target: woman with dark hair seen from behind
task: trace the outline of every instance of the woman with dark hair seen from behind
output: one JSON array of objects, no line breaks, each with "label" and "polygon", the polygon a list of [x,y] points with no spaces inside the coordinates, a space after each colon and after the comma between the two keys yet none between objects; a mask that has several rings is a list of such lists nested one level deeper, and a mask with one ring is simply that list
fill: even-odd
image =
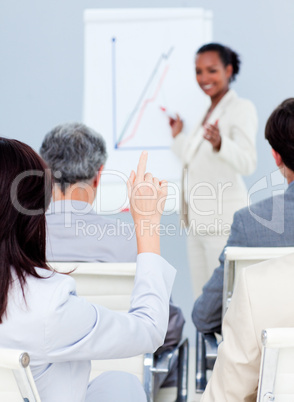
[{"label": "woman with dark hair seen from behind", "polygon": [[255,170],[256,164],[255,140],[257,129],[257,115],[254,105],[248,100],[240,98],[229,86],[239,72],[240,62],[238,54],[229,48],[217,43],[211,43],[203,46],[197,51],[195,60],[196,78],[201,89],[210,99],[210,106],[192,132],[187,137],[183,132],[183,122],[178,115],[176,119],[170,118],[170,124],[174,140],[172,148],[182,161],[183,165],[182,188],[182,220],[188,229],[188,252],[194,297],[199,297],[202,287],[212,274],[213,270],[218,264],[218,256],[226,243],[235,211],[245,206],[247,202],[247,191],[241,175],[249,175]]},{"label": "woman with dark hair seen from behind", "polygon": [[[154,211],[150,220],[150,225],[159,224],[161,213],[156,207],[158,202],[163,204],[167,194],[167,186],[149,173],[145,174],[147,153],[141,155],[136,174],[132,172],[128,183],[131,211],[135,223],[138,251],[136,279],[132,297],[132,304],[128,313],[118,313],[90,303],[76,295],[74,280],[68,275],[53,272],[46,263],[45,212],[50,202],[52,186],[50,172],[41,158],[27,145],[16,140],[0,138],[0,196],[2,203],[0,213],[0,348],[19,349],[28,352],[31,358],[30,364],[39,394],[42,402],[88,402],[101,401],[146,402],[146,395],[136,376],[121,372],[108,372],[101,375],[88,384],[91,364],[89,360],[128,357],[156,350],[163,343],[168,323],[169,299],[175,271],[160,255],[159,237],[146,227],[146,212]],[[150,197],[155,187],[157,191],[157,198]],[[136,197],[137,184],[141,197]]]},{"label": "woman with dark hair seen from behind", "polygon": [[[0,261],[0,282],[1,286],[0,299],[0,323],[3,323],[7,308],[9,287],[16,275],[23,291],[27,275],[40,277],[35,267],[47,269],[45,254],[45,220],[44,213],[50,203],[52,184],[49,172],[44,161],[33,154],[29,146],[20,142],[0,138],[0,191],[1,199],[0,220],[1,224],[0,235],[1,256]],[[42,179],[35,175],[26,180],[19,175],[30,170],[36,172],[42,172]],[[41,208],[43,213],[32,213]],[[30,211],[25,214],[25,209]]]}]

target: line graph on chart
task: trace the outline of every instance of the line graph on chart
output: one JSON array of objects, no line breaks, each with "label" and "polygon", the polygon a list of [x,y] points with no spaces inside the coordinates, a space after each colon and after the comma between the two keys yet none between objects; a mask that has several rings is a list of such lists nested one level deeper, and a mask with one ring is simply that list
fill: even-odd
[{"label": "line graph on chart", "polygon": [[[167,121],[167,117],[163,115],[162,111],[167,104],[166,100],[165,89],[168,82],[171,58],[174,52],[174,46],[169,46],[167,51],[163,52],[158,56],[152,68],[147,75],[146,81],[135,86],[138,91],[136,96],[128,105],[122,104],[122,98],[120,98],[118,79],[122,79],[118,74],[118,69],[121,63],[117,59],[117,39],[112,37],[112,107],[113,129],[113,144],[115,149],[118,150],[166,149],[170,149],[170,135],[159,135],[159,132],[166,131]],[[118,114],[122,111],[118,108],[123,108],[126,112],[123,119],[118,120]]]}]

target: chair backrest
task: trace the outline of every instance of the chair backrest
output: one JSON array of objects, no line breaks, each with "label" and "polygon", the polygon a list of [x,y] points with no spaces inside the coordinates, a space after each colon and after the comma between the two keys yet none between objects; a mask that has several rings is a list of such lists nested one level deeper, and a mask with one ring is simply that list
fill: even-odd
[{"label": "chair backrest", "polygon": [[49,262],[50,266],[55,270],[62,273],[69,273],[76,281],[77,291],[78,295],[87,298],[91,303],[99,304],[116,311],[128,311],[130,306],[130,298],[134,285],[134,281],[136,270],[136,263],[116,263],[68,262]]},{"label": "chair backrest", "polygon": [[263,344],[258,391],[257,402],[273,401],[278,402],[294,401],[294,328],[272,328],[262,331],[262,342]]},{"label": "chair backrest", "polygon": [[294,253],[294,247],[227,247],[225,251],[224,276],[223,299],[223,306],[222,315],[223,317],[229,305],[240,269],[269,259],[283,256],[287,254]]},{"label": "chair backrest", "polygon": [[7,402],[40,402],[40,398],[29,366],[30,359],[28,353],[19,350],[9,349],[0,349],[0,400]]},{"label": "chair backrest", "polygon": [[[92,303],[98,304],[106,307],[112,310],[124,312],[129,311],[131,294],[134,286],[134,281],[136,269],[136,263],[94,263],[86,262],[82,263],[78,262],[50,262],[50,266],[57,271],[63,273],[67,273],[71,271],[70,275],[76,280],[78,295],[86,298]],[[112,370],[122,370],[136,375],[142,383],[144,366],[143,362],[144,355],[132,357],[133,358],[92,361],[92,367],[90,380],[105,371]]]}]

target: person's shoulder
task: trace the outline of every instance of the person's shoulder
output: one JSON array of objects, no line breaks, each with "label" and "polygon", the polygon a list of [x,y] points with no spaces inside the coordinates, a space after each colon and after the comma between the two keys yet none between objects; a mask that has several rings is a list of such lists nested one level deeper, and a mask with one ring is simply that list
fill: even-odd
[{"label": "person's shoulder", "polygon": [[62,299],[66,298],[70,294],[74,294],[76,291],[76,287],[75,280],[67,273],[59,273],[55,271],[38,268],[35,269],[40,278],[30,277],[31,285],[39,289],[40,292],[48,298],[56,297],[58,299],[62,298]]},{"label": "person's shoulder", "polygon": [[[260,230],[260,225],[263,226],[264,221],[272,222],[273,215],[273,209],[276,208],[276,210],[280,212],[281,208],[284,204],[284,194],[279,194],[271,197],[266,198],[257,202],[251,204],[235,212],[234,217],[234,224],[236,225],[243,221],[243,227],[249,230]],[[278,224],[278,222],[273,222],[274,223]]]},{"label": "person's shoulder", "polygon": [[[62,274],[41,268],[36,268],[35,270],[39,277],[31,275],[26,276],[25,294],[25,298],[28,309],[32,311],[35,316],[43,320],[59,308],[59,306],[64,305],[68,300],[70,296],[76,294],[76,287],[74,279],[68,275]],[[19,282],[15,280],[15,284],[12,288],[12,292],[19,295]]]},{"label": "person's shoulder", "polygon": [[291,210],[291,203],[294,204],[294,198],[288,200],[284,197],[286,193],[281,193],[252,204],[236,212],[235,211],[232,229],[237,229],[246,232],[246,236],[248,240],[248,246],[259,246],[263,247],[268,246],[289,246],[293,237],[293,218],[287,211]]},{"label": "person's shoulder", "polygon": [[251,204],[235,212],[235,215],[236,219],[241,218],[245,220],[247,220],[251,215],[252,217],[252,213],[257,214],[260,212],[265,212],[270,211],[272,210],[273,200],[275,198],[279,199],[282,195],[274,195],[276,196],[266,198],[257,202]]},{"label": "person's shoulder", "polygon": [[249,99],[238,96],[236,92],[234,92],[232,98],[231,106],[236,112],[240,110],[241,112],[247,111],[255,114],[256,112],[256,108],[253,102],[250,100]]}]

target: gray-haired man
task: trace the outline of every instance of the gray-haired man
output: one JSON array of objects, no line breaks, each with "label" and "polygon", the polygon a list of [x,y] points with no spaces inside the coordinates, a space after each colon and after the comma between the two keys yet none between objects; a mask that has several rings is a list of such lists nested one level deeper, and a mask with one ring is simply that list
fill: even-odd
[{"label": "gray-haired man", "polygon": [[123,222],[109,219],[97,214],[92,207],[97,191],[101,174],[107,158],[106,145],[104,139],[92,129],[80,123],[66,123],[53,128],[45,137],[40,150],[41,155],[51,169],[54,178],[53,201],[47,214],[48,235],[47,250],[47,260],[52,261],[88,261],[111,262],[131,262],[136,260],[137,250],[133,226]]}]

